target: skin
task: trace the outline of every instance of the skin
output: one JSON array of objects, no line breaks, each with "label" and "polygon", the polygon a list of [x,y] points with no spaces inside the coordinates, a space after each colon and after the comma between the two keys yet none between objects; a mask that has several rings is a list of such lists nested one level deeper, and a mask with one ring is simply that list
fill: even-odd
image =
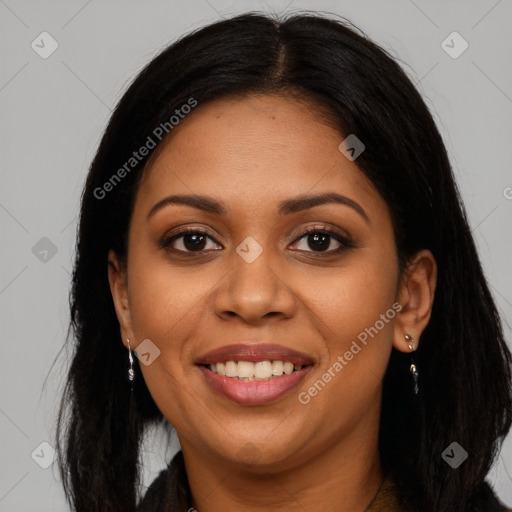
[{"label": "skin", "polygon": [[[409,353],[406,332],[414,336],[414,349],[430,317],[436,282],[436,262],[427,249],[417,253],[406,270],[400,274],[389,208],[368,178],[337,149],[344,137],[315,113],[315,109],[293,98],[274,95],[252,95],[240,100],[219,100],[199,106],[178,125],[145,174],[138,190],[129,232],[127,267],[122,266],[113,251],[109,255],[109,279],[124,345],[129,338],[132,350],[149,338],[162,352],[149,366],[139,365],[146,383],[162,414],[177,430],[196,509],[203,512],[305,509],[310,512],[330,510],[363,511],[376,494],[384,478],[378,455],[378,431],[382,382],[392,348]],[[274,403],[257,406],[240,406],[209,388],[194,361],[205,352],[246,338],[280,344],[309,354],[316,364],[296,390]],[[403,307],[322,390],[306,404],[299,403],[297,393],[308,390],[349,348],[360,332],[373,325],[396,301]],[[367,220],[351,207],[333,202],[282,216],[277,213],[278,203],[295,195],[337,192],[357,202],[368,216]],[[204,194],[224,203],[228,214],[218,215],[185,205],[169,204],[147,217],[154,205],[171,194]],[[326,257],[300,233],[306,227],[328,228],[349,237],[354,246],[335,253],[342,244],[331,238],[324,244],[331,253]],[[209,237],[198,254],[187,236],[162,249],[159,242],[185,224],[207,230]],[[241,258],[235,249],[250,235],[264,250],[252,264]],[[243,456],[252,455],[252,464],[244,463]]]}]

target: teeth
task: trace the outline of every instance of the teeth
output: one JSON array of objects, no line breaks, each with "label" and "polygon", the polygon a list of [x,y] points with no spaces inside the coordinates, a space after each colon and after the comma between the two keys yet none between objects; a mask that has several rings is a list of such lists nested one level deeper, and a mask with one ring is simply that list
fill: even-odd
[{"label": "teeth", "polygon": [[209,365],[211,371],[220,375],[230,377],[238,380],[249,381],[255,381],[268,380],[274,377],[280,376],[284,374],[289,375],[294,371],[298,371],[304,366],[279,360],[273,361],[265,360],[254,363],[249,361],[232,361],[220,362]]},{"label": "teeth", "polygon": [[228,377],[237,377],[238,375],[238,366],[236,362],[232,361],[227,361],[225,365],[226,375]]},{"label": "teeth", "polygon": [[269,361],[263,361],[255,363],[254,372],[255,377],[260,378],[270,378],[272,375],[272,363]]},{"label": "teeth", "polygon": [[238,364],[238,369],[237,376],[241,378],[244,377],[249,378],[254,376],[255,374],[255,366],[253,362],[243,361],[239,361]]},{"label": "teeth", "polygon": [[281,361],[273,361],[272,366],[272,375],[278,375],[276,376],[282,375],[282,374],[284,370],[284,363]]}]

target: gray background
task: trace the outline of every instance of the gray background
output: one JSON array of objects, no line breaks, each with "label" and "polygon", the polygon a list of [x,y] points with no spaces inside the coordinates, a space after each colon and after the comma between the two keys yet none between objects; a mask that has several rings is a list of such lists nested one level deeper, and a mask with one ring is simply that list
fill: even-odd
[{"label": "gray background", "polygon": [[[64,351],[42,388],[53,362],[63,344],[68,320],[67,299],[80,193],[84,178],[112,109],[135,73],[162,47],[181,34],[223,16],[249,10],[276,11],[306,9],[331,11],[347,17],[400,59],[432,109],[451,156],[483,263],[505,323],[512,317],[511,235],[512,191],[512,71],[510,66],[512,5],[511,0],[451,1],[401,0],[377,1],[267,1],[191,0],[186,3],[174,1],[44,1],[0,0],[0,143],[1,151],[0,224],[1,228],[0,307],[2,337],[0,419],[0,511],[67,511],[54,463],[44,470],[40,465],[51,464],[51,449],[40,442],[53,443],[53,425],[68,354]],[[503,500],[512,505],[512,441],[510,435],[490,476]],[[148,438],[146,482],[164,465],[177,444],[162,453],[160,437]],[[450,57],[441,44],[454,30],[468,42],[469,48],[457,58]],[[46,30],[60,46],[45,60],[30,46],[33,41],[48,52],[51,40],[37,37]],[[460,40],[447,39],[452,52],[462,49]],[[511,339],[510,327],[505,325],[507,340]]]}]

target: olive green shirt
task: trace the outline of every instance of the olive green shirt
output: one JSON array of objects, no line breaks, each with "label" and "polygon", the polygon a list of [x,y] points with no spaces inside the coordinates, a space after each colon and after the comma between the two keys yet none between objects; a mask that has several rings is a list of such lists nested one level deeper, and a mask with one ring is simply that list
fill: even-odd
[{"label": "olive green shirt", "polygon": [[390,479],[386,479],[381,486],[376,495],[364,512],[384,512],[393,511],[400,512],[401,509],[393,483]]}]

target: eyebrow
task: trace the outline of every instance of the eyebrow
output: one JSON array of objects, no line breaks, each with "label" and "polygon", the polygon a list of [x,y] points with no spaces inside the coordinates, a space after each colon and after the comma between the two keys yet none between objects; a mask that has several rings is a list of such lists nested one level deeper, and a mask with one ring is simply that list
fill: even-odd
[{"label": "eyebrow", "polygon": [[[355,201],[347,197],[337,193],[325,193],[317,195],[300,195],[286,200],[280,203],[278,210],[279,215],[283,216],[289,214],[296,213],[320,205],[334,203],[348,206],[354,210],[369,223],[369,219],[363,208]],[[171,195],[161,200],[152,207],[147,216],[147,220],[156,213],[160,209],[170,204],[181,204],[196,208],[206,212],[218,215],[226,215],[228,211],[223,203],[210,197],[201,195]]]}]

